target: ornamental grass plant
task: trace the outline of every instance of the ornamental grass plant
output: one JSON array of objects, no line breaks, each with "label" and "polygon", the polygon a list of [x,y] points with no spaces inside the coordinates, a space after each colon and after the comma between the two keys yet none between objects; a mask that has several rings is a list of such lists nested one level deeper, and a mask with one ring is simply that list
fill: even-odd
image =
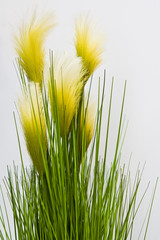
[{"label": "ornamental grass plant", "polygon": [[[139,187],[141,179],[141,172],[138,168],[135,174],[135,180],[131,183],[129,167],[121,166],[120,159],[126,131],[126,126],[122,124],[126,87],[125,81],[116,142],[114,156],[109,167],[107,167],[110,122],[112,113],[113,79],[111,85],[108,112],[106,120],[106,129],[102,131],[105,136],[104,152],[100,153],[100,143],[102,128],[106,75],[104,70],[104,79],[99,80],[97,107],[90,101],[91,89],[93,82],[92,74],[102,61],[103,41],[88,18],[81,16],[76,23],[74,41],[76,54],[65,53],[58,57],[54,52],[50,51],[49,68],[46,67],[44,42],[50,29],[55,25],[54,15],[47,14],[38,20],[35,13],[30,22],[22,24],[19,35],[15,36],[15,47],[21,88],[21,92],[17,102],[17,107],[26,145],[32,164],[30,168],[25,168],[21,145],[15,113],[14,116],[21,161],[21,174],[15,164],[13,172],[8,166],[8,175],[4,181],[13,215],[14,228],[12,230],[4,199],[4,208],[0,207],[0,219],[2,227],[0,231],[0,238],[9,240],[13,239],[24,240],[34,239],[41,240],[70,240],[74,239],[79,240],[119,240],[132,239],[133,233],[133,227],[136,215],[145,194],[146,189],[139,203],[136,202]],[[146,237],[155,190],[150,205],[146,227],[142,239]],[[88,80],[90,88],[87,94],[85,94],[85,87]],[[100,81],[103,81],[103,88],[100,90]],[[3,190],[0,195],[4,198]]]}]

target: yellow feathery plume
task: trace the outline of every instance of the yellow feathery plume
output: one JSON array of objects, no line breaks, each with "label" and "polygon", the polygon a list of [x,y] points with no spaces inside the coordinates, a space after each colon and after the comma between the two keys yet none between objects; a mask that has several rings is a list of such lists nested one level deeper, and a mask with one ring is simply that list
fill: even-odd
[{"label": "yellow feathery plume", "polygon": [[82,140],[82,136],[83,134],[83,139],[85,142],[85,146],[86,150],[85,148],[86,151],[91,141],[94,134],[95,124],[96,117],[95,104],[89,104],[86,111],[86,106],[84,109],[82,106],[81,115],[80,132],[80,137]]},{"label": "yellow feathery plume", "polygon": [[75,36],[75,46],[77,54],[77,56],[81,57],[83,66],[85,71],[84,82],[85,83],[100,63],[101,63],[102,59],[103,46],[102,45],[103,42],[102,35],[95,31],[95,27],[91,21],[86,17],[79,16],[81,17],[76,21]]},{"label": "yellow feathery plume", "polygon": [[47,35],[50,29],[55,25],[53,15],[49,14],[43,15],[41,19],[37,20],[35,14],[34,14],[32,18],[30,23],[27,24],[23,24],[21,28],[20,27],[20,32],[19,36],[15,36],[15,49],[17,53],[21,67],[23,68],[29,80],[32,81],[40,83],[41,86],[43,78],[44,61],[44,57],[45,53],[44,48],[44,42]]},{"label": "yellow feathery plume", "polygon": [[53,67],[54,75],[55,93],[56,103],[53,100],[53,95],[52,91],[51,82],[49,82],[49,96],[52,114],[54,117],[54,112],[55,104],[56,104],[60,126],[60,133],[62,137],[66,134],[66,136],[68,132],[71,124],[71,122],[76,112],[78,107],[81,94],[83,85],[81,81],[83,75],[81,61],[78,57],[69,56],[69,55],[65,53],[62,57],[63,58],[55,58]]},{"label": "yellow feathery plume", "polygon": [[42,101],[42,97],[39,85],[32,83],[30,83],[29,89],[29,93],[25,92],[23,92],[23,94],[22,98],[20,98],[18,102],[18,106],[20,111],[20,119],[23,130],[26,143],[27,149],[32,160],[34,165],[41,175],[44,171],[44,164],[42,152],[43,152],[45,157],[45,155],[47,150],[47,142],[46,125],[45,118],[43,110]]}]

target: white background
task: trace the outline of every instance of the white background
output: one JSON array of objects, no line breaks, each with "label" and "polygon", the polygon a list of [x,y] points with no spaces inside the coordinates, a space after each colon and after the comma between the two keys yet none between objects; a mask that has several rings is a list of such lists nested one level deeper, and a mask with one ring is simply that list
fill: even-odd
[{"label": "white background", "polygon": [[[11,166],[14,160],[20,167],[20,160],[17,140],[13,117],[13,113],[16,109],[14,103],[20,91],[19,84],[13,62],[16,56],[13,47],[13,36],[22,20],[27,19],[31,14],[36,6],[40,12],[47,10],[52,10],[56,13],[57,25],[49,37],[46,46],[54,50],[56,49],[63,50],[73,50],[74,22],[75,18],[78,14],[90,12],[91,16],[96,20],[105,36],[105,51],[103,57],[103,63],[95,73],[93,85],[93,95],[97,90],[98,76],[103,76],[103,69],[105,68],[107,72],[106,91],[106,106],[107,104],[107,92],[110,87],[112,75],[115,77],[114,87],[112,120],[110,136],[110,157],[114,148],[120,104],[122,99],[122,93],[124,82],[127,78],[127,90],[125,106],[125,112],[126,118],[129,122],[126,138],[123,150],[122,163],[128,163],[131,151],[132,157],[130,169],[133,177],[139,162],[141,170],[145,162],[146,163],[139,193],[139,200],[142,195],[148,182],[151,182],[149,190],[141,207],[135,221],[134,238],[136,240],[148,206],[150,201],[156,179],[160,174],[160,85],[160,0],[77,0],[47,0],[49,1],[0,0],[0,184],[2,184],[3,177],[7,175],[7,165]],[[160,239],[159,234],[160,205],[160,184],[159,182],[156,194],[147,239],[150,240],[156,240]],[[30,161],[24,146],[23,137],[21,138],[25,164],[28,165]],[[2,203],[2,198],[0,193],[0,203]],[[105,126],[105,118],[102,125]],[[102,143],[104,137],[102,133]]]}]

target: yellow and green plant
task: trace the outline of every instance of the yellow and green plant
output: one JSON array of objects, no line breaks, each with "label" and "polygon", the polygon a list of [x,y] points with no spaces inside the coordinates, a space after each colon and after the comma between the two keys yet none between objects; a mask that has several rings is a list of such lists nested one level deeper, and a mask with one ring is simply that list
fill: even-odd
[{"label": "yellow and green plant", "polygon": [[[138,205],[136,203],[137,195],[141,179],[141,172],[137,169],[133,186],[131,183],[129,167],[121,166],[120,160],[126,129],[122,123],[126,88],[125,82],[115,148],[113,159],[109,159],[108,151],[109,145],[109,134],[112,111],[113,79],[110,88],[110,93],[108,105],[104,105],[106,78],[106,72],[104,72],[103,86],[101,90],[101,80],[99,80],[97,105],[91,103],[90,97],[93,80],[93,73],[102,61],[103,43],[101,35],[95,31],[94,24],[86,17],[81,17],[76,21],[74,41],[76,54],[64,53],[60,56],[50,50],[50,64],[47,70],[45,50],[45,40],[48,33],[55,24],[54,15],[46,14],[39,19],[34,15],[29,23],[24,22],[20,29],[19,34],[15,36],[15,46],[22,93],[19,95],[17,103],[18,111],[27,150],[31,160],[31,168],[25,168],[16,118],[14,114],[22,167],[20,177],[16,166],[14,164],[14,174],[8,166],[8,175],[4,180],[12,210],[14,226],[12,230],[4,199],[4,208],[7,221],[5,221],[4,212],[0,206],[0,221],[2,225],[0,232],[0,238],[8,240],[120,240],[133,239],[133,226],[137,212],[145,194],[143,194]],[[143,239],[146,239],[147,230],[155,192],[154,190]],[[101,136],[103,131],[104,149],[100,154]],[[107,116],[103,116],[103,107],[108,108]],[[86,83],[89,84],[88,94],[85,94],[86,88]],[[102,130],[102,121],[105,121],[106,128]],[[0,191],[3,199],[3,191]]]}]

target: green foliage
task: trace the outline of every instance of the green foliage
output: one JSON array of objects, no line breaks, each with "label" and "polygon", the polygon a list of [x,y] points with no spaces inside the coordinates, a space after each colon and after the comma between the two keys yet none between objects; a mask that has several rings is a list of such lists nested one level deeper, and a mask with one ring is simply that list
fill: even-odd
[{"label": "green foliage", "polygon": [[[10,228],[9,216],[4,220],[2,208],[0,218],[3,229],[0,233],[0,238],[9,240],[13,239],[24,240],[34,239],[61,240],[65,239],[88,240],[96,240],[100,239],[115,240],[119,240],[132,239],[133,224],[144,194],[137,208],[136,201],[137,195],[141,179],[141,172],[137,170],[133,186],[131,185],[129,168],[120,167],[120,156],[125,134],[122,127],[122,123],[124,103],[126,88],[126,81],[125,83],[116,145],[114,158],[109,168],[106,167],[108,146],[112,100],[113,86],[113,80],[111,86],[109,107],[108,112],[108,117],[106,125],[106,136],[104,154],[102,160],[99,156],[103,109],[105,85],[105,72],[104,75],[104,82],[102,91],[98,90],[98,103],[95,133],[88,151],[86,151],[86,137],[80,137],[81,134],[85,136],[84,127],[80,134],[80,112],[84,110],[84,117],[87,110],[83,106],[83,92],[81,99],[78,112],[72,121],[69,133],[62,138],[60,134],[60,128],[55,95],[54,72],[52,57],[51,55],[50,75],[54,105],[54,118],[50,113],[50,109],[47,94],[47,90],[43,87],[42,95],[43,97],[43,105],[47,129],[48,143],[47,153],[44,153],[43,146],[43,141],[39,137],[39,143],[41,148],[45,170],[43,174],[38,173],[34,166],[28,170],[24,168],[23,160],[16,119],[15,120],[22,166],[20,177],[18,174],[18,169],[14,165],[14,174],[8,167],[8,176],[4,180],[13,214],[14,226],[14,237]],[[22,87],[26,89],[27,85],[23,71],[20,66],[20,72]],[[144,240],[146,236],[148,226],[148,222],[147,225]],[[90,96],[90,89],[88,96],[88,103]],[[2,190],[1,193],[4,200]],[[102,97],[99,93],[102,92]],[[5,206],[6,215],[7,210]],[[150,211],[148,221],[150,217]],[[152,208],[152,203],[150,209]]]},{"label": "green foliage", "polygon": [[[121,152],[125,136],[126,130],[122,125],[126,86],[125,82],[114,156],[109,168],[107,167],[108,153],[109,136],[113,89],[113,79],[111,85],[109,105],[105,132],[102,127],[105,87],[105,71],[104,75],[103,86],[101,90],[99,80],[97,113],[95,119],[93,110],[89,105],[92,77],[88,94],[86,101],[84,92],[86,83],[102,60],[101,56],[103,48],[100,36],[94,29],[90,21],[85,18],[80,18],[75,28],[75,48],[77,56],[69,57],[64,55],[58,62],[55,57],[53,65],[53,53],[50,54],[50,64],[49,73],[46,69],[43,44],[48,30],[55,24],[49,14],[43,16],[38,23],[34,14],[30,24],[24,24],[20,31],[20,35],[15,37],[15,47],[18,57],[17,61],[20,81],[23,96],[18,103],[20,120],[25,138],[27,149],[32,161],[33,165],[30,169],[25,169],[24,164],[15,113],[14,117],[21,159],[21,174],[14,164],[14,173],[8,166],[8,175],[4,181],[13,216],[14,229],[11,229],[10,220],[2,189],[1,194],[4,205],[4,211],[0,206],[0,220],[2,228],[0,232],[0,238],[8,240],[119,240],[132,239],[133,225],[138,211],[148,187],[148,185],[137,206],[136,201],[142,173],[138,169],[135,175],[134,184],[131,184],[130,171],[120,164]],[[155,191],[154,192],[148,213],[148,218],[144,235],[145,240],[149,223]],[[102,129],[105,136],[104,151],[100,158],[101,135]]]}]

